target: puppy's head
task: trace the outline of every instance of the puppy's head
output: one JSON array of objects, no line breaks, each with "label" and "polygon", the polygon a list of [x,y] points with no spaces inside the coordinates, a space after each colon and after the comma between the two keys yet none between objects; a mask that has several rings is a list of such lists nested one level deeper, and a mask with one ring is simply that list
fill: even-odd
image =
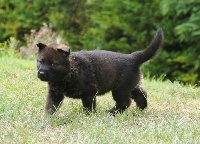
[{"label": "puppy's head", "polygon": [[69,58],[70,52],[70,48],[65,45],[59,44],[52,44],[48,45],[41,43],[37,44],[37,45],[39,49],[37,56],[37,70],[38,70],[37,74],[38,78],[42,80],[42,81],[53,82],[61,81],[68,73],[70,68]]}]

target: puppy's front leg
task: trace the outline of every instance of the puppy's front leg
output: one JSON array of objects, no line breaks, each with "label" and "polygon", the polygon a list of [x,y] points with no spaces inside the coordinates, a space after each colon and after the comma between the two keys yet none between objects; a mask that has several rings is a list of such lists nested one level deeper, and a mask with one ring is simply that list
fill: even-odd
[{"label": "puppy's front leg", "polygon": [[49,88],[47,97],[46,101],[45,112],[47,114],[53,114],[61,105],[64,98],[64,95],[60,93],[56,92],[53,90]]},{"label": "puppy's front leg", "polygon": [[96,96],[85,96],[81,98],[83,105],[83,109],[87,112],[95,112],[96,104]]}]

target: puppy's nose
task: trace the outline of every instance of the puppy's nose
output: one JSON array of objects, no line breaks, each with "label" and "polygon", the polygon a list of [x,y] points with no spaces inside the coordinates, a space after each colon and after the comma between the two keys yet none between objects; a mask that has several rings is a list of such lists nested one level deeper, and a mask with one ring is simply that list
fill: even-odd
[{"label": "puppy's nose", "polygon": [[47,81],[49,78],[49,74],[47,70],[41,70],[39,71],[38,72],[38,78],[39,78],[44,81]]},{"label": "puppy's nose", "polygon": [[43,77],[44,76],[45,76],[47,72],[43,71],[39,71],[38,74],[38,75]]},{"label": "puppy's nose", "polygon": [[45,72],[43,71],[39,71],[39,75],[45,75]]}]

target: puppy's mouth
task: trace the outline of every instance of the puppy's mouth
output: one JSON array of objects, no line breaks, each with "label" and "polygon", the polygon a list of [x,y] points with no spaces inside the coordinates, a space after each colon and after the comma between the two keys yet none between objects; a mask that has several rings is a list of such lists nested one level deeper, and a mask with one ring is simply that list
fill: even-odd
[{"label": "puppy's mouth", "polygon": [[37,74],[38,78],[43,81],[48,82],[50,78],[50,76],[48,72],[48,71],[43,70],[39,70]]}]

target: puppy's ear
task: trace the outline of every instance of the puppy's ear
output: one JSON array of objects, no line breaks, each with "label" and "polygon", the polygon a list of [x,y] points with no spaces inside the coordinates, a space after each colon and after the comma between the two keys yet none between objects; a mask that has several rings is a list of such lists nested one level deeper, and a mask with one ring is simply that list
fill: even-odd
[{"label": "puppy's ear", "polygon": [[64,57],[68,57],[70,54],[70,48],[68,47],[62,47],[64,48],[60,48],[56,50],[64,56]]},{"label": "puppy's ear", "polygon": [[42,43],[37,43],[39,44],[36,44],[39,49],[39,51],[43,50],[47,45]]}]

